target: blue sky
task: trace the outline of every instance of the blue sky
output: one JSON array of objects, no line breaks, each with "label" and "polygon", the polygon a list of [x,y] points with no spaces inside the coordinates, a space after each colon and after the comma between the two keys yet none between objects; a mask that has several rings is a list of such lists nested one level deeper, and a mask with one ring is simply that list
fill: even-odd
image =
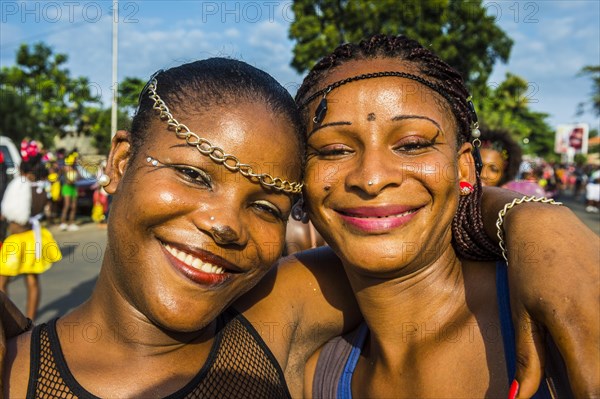
[{"label": "blue sky", "polygon": [[[290,0],[224,1],[137,1],[119,0],[119,80],[128,75],[147,79],[155,70],[210,56],[227,56],[241,59],[269,72],[293,93],[303,78],[290,67],[293,44],[288,38],[288,27],[293,17]],[[586,122],[593,128],[600,127],[600,120],[589,112],[580,117],[575,116],[577,104],[590,99],[591,79],[576,76],[583,65],[600,65],[600,0],[580,1],[489,1],[485,3],[489,14],[495,16],[497,23],[515,42],[508,64],[497,64],[488,84],[493,85],[502,81],[507,70],[529,81],[528,97],[534,110],[551,114],[547,121],[553,126],[561,123]],[[56,51],[70,55],[68,65],[73,76],[87,76],[108,104],[111,84],[112,1],[12,1],[0,0],[0,66],[8,66],[14,63],[16,49],[22,43],[46,42]]]}]

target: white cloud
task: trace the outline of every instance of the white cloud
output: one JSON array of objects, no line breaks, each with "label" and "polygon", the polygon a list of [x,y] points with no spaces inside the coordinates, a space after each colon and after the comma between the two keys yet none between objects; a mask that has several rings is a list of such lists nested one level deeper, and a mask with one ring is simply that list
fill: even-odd
[{"label": "white cloud", "polygon": [[226,29],[224,33],[225,36],[231,38],[239,38],[240,36],[241,35],[239,30],[234,28],[228,28],[230,29]]}]

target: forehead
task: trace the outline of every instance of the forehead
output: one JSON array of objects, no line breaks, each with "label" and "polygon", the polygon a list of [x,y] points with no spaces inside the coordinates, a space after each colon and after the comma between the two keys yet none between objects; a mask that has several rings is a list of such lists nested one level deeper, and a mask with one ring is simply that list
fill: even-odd
[{"label": "forehead", "polygon": [[[189,130],[205,140],[206,147],[217,147],[222,150],[222,154],[217,150],[217,155],[231,154],[241,162],[252,166],[254,173],[266,173],[293,180],[298,180],[300,174],[301,154],[299,141],[287,117],[280,113],[274,113],[265,103],[232,102],[225,105],[198,108],[194,110],[171,107],[170,111],[178,122],[187,126]],[[167,123],[154,114],[145,145],[155,154],[159,151],[175,147],[190,152],[199,163],[212,162],[207,155],[203,155],[193,146],[183,146],[185,139],[177,137],[174,131],[167,128]]]},{"label": "forehead", "polygon": [[[327,96],[328,108],[326,118],[340,112],[348,114],[352,106],[352,113],[356,113],[358,107],[361,113],[355,117],[378,120],[382,117],[395,116],[409,113],[434,118],[441,124],[445,125],[444,130],[448,132],[455,130],[456,125],[453,114],[447,101],[438,93],[427,86],[411,79],[391,76],[358,80],[343,85],[331,91]],[[398,60],[383,58],[367,59],[348,62],[338,67],[325,77],[318,88],[321,89],[331,84],[347,78],[365,74],[388,71],[403,72],[420,76],[427,79],[414,65]],[[318,99],[310,103],[310,115],[313,115],[315,110],[319,103]]]},{"label": "forehead", "polygon": [[483,149],[480,149],[481,156],[484,162],[491,163],[502,163],[505,161],[504,160],[501,154],[497,151],[493,149],[485,148],[481,148]]}]

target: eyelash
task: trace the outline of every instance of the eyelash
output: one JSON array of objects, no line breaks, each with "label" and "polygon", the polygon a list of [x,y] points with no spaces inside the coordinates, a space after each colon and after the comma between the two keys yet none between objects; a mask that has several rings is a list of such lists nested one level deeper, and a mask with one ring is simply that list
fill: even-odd
[{"label": "eyelash", "polygon": [[430,141],[421,139],[416,139],[418,140],[411,141],[407,143],[399,145],[394,148],[395,151],[409,153],[415,153],[426,149],[435,146],[435,140]]},{"label": "eyelash", "polygon": [[209,188],[212,188],[212,180],[209,175],[205,172],[199,169],[190,166],[182,165],[172,165],[173,168],[182,175],[184,179],[193,183],[202,185]]},{"label": "eyelash", "polygon": [[[422,150],[424,150],[435,145],[435,140],[430,141],[422,139],[418,139],[395,147],[394,150],[400,152],[409,153],[416,153]],[[318,156],[323,157],[333,157],[346,155],[352,152],[351,150],[344,146],[329,146],[322,149],[315,149]]]},{"label": "eyelash", "polygon": [[277,219],[284,220],[283,216],[280,210],[275,207],[274,205],[268,205],[264,202],[262,201],[258,201],[253,204],[253,205],[261,211],[269,213],[273,216],[277,218]]},{"label": "eyelash", "polygon": [[327,146],[323,148],[319,149],[315,149],[316,152],[318,156],[323,157],[330,157],[341,156],[346,155],[352,152],[352,150],[345,146],[341,145],[334,145],[332,146]]}]

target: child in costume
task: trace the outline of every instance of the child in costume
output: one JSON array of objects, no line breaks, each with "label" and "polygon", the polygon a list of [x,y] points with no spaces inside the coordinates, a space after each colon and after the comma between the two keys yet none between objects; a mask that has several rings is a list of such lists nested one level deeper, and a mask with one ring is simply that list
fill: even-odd
[{"label": "child in costume", "polygon": [[75,218],[77,209],[77,203],[78,195],[76,183],[79,177],[76,168],[77,160],[79,155],[75,149],[65,158],[64,163],[63,176],[64,180],[61,189],[61,193],[63,200],[63,206],[61,216],[60,230],[76,231],[80,229],[75,222]]},{"label": "child in costume", "polygon": [[2,201],[2,217],[9,223],[8,230],[9,235],[0,249],[0,290],[6,292],[8,283],[11,277],[24,274],[27,286],[27,316],[31,319],[35,319],[40,298],[40,291],[38,275],[48,270],[53,264],[61,259],[62,255],[58,245],[51,233],[40,225],[47,199],[44,189],[44,175],[45,169],[41,162],[41,155],[36,151],[37,147],[34,143],[30,142],[26,152],[22,155],[23,159],[20,168],[20,173],[8,185]]}]

